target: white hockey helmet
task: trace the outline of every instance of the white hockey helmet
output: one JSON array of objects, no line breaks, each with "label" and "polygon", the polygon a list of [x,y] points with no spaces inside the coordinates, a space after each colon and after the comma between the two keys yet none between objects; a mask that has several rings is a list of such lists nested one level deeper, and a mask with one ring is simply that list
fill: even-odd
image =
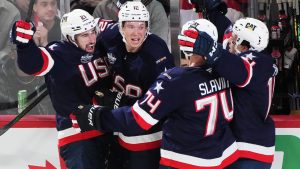
[{"label": "white hockey helmet", "polygon": [[190,29],[194,29],[198,31],[205,32],[215,41],[219,40],[218,39],[218,32],[216,27],[213,23],[206,19],[196,19],[198,20],[194,20],[194,23],[190,25]]},{"label": "white hockey helmet", "polygon": [[128,1],[122,5],[118,14],[119,22],[122,27],[123,22],[126,21],[143,21],[148,22],[148,27],[149,25],[149,19],[150,19],[148,10],[147,9],[144,4],[140,1]]},{"label": "white hockey helmet", "polygon": [[257,19],[251,18],[242,18],[238,20],[237,20],[233,26],[233,32],[237,37],[236,44],[239,45],[245,40],[245,41],[249,42],[250,46],[250,50],[254,50],[259,52],[263,50],[267,47],[269,40],[269,32],[267,26],[261,21]]},{"label": "white hockey helmet", "polygon": [[63,36],[70,41],[76,45],[75,41],[74,36],[81,33],[92,29],[96,27],[97,23],[93,16],[92,16],[87,12],[81,9],[74,9],[74,10],[70,12],[63,15],[61,19],[60,25]]},{"label": "white hockey helmet", "polygon": [[[205,32],[215,41],[219,40],[218,39],[218,32],[216,27],[213,23],[208,20],[204,19],[195,19],[197,20],[192,20],[185,23],[182,27],[181,34],[183,34],[185,30],[193,29],[197,31]],[[187,52],[187,51],[182,50],[185,55],[186,58],[192,55],[191,51]]]},{"label": "white hockey helmet", "polygon": [[[150,19],[149,13],[147,9],[144,4],[140,1],[128,1],[122,5],[118,14],[120,30],[125,25],[123,25],[125,21],[145,21],[147,25],[148,29],[145,36],[145,40],[149,33]],[[123,42],[124,41],[126,44],[122,31],[120,31],[123,37]]]}]

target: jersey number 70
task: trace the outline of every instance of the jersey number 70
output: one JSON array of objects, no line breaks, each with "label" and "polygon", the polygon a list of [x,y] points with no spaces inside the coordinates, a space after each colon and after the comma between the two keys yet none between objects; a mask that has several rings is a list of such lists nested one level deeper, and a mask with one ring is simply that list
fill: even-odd
[{"label": "jersey number 70", "polygon": [[218,117],[219,104],[221,104],[223,114],[224,118],[228,121],[231,121],[233,117],[233,107],[232,94],[230,89],[230,101],[231,105],[229,107],[228,102],[226,95],[226,91],[222,91],[218,93],[211,95],[207,96],[207,97],[196,100],[195,104],[196,108],[196,112],[198,112],[204,109],[205,109],[206,106],[209,106],[208,117],[207,121],[206,126],[205,136],[209,136],[214,134]]}]

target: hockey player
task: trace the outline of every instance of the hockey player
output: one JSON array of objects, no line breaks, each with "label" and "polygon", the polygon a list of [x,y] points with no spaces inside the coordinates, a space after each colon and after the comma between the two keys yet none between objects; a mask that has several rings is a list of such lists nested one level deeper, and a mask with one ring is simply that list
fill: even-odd
[{"label": "hockey player", "polygon": [[[145,94],[147,90],[155,80],[160,73],[170,68],[174,67],[174,59],[169,50],[165,42],[157,36],[149,32],[150,23],[149,20],[149,13],[146,8],[141,2],[133,1],[134,2],[129,1],[120,7],[118,25],[112,25],[103,31],[99,38],[103,44],[105,46],[109,48],[108,55],[108,59],[110,63],[110,69],[113,74],[113,89],[122,92],[133,100],[130,106],[139,98]],[[138,135],[133,133],[117,133],[118,142],[121,146],[123,157],[123,167],[126,169],[158,169],[160,155],[159,151],[162,135],[159,123],[156,127],[149,131]],[[115,34],[116,29],[119,33]]]},{"label": "hockey player", "polygon": [[221,45],[214,44],[213,39],[208,37],[202,32],[197,32],[194,30],[189,30],[185,32],[186,36],[197,39],[185,43],[181,41],[180,45],[186,49],[188,45],[193,47],[193,52],[207,57],[207,62],[211,65],[216,72],[227,79],[236,86],[233,90],[234,108],[234,119],[231,125],[233,131],[237,139],[240,157],[238,161],[227,168],[232,169],[247,169],[252,168],[267,169],[271,168],[271,164],[273,160],[275,148],[275,129],[273,121],[268,115],[272,99],[276,74],[278,70],[271,56],[260,53],[268,46],[269,36],[268,29],[264,23],[254,18],[243,18],[236,21],[233,27],[232,36],[230,42],[230,50],[233,54],[223,49]]},{"label": "hockey player", "polygon": [[[233,103],[229,86],[229,82],[225,79],[209,72],[202,65],[204,59],[198,55],[192,55],[190,61],[190,67],[176,67],[161,74],[151,86],[144,96],[137,101],[132,107],[127,106],[112,110],[111,111],[104,107],[82,106],[79,110],[75,112],[76,119],[73,120],[75,126],[79,125],[83,132],[95,129],[108,132],[115,131],[126,133],[142,133],[153,128],[158,123],[163,122],[163,135],[161,149],[160,169],[183,168],[187,169],[216,168],[220,169],[225,167],[237,159],[237,146],[232,132],[228,124],[233,117]],[[196,23],[198,30],[205,31],[215,40],[217,40],[217,31],[215,26],[210,22],[200,18]]]},{"label": "hockey player", "polygon": [[53,106],[57,113],[56,116],[58,135],[58,144],[61,157],[65,160],[66,164],[69,169],[104,169],[106,160],[107,149],[108,147],[106,142],[109,135],[107,135],[95,130],[85,132],[81,132],[72,128],[72,123],[69,114],[77,109],[78,104],[92,104],[94,93],[99,88],[105,86],[109,80],[109,75],[108,68],[102,57],[106,56],[106,51],[99,48],[95,48],[97,32],[96,27],[97,24],[93,17],[85,11],[77,9],[69,13],[63,15],[60,26],[63,34],[66,39],[65,41],[51,43],[44,47],[37,47],[32,38],[35,29],[31,24],[21,20],[17,21],[12,29],[12,40],[17,44],[18,62],[19,66],[25,73],[36,76],[44,76]]}]

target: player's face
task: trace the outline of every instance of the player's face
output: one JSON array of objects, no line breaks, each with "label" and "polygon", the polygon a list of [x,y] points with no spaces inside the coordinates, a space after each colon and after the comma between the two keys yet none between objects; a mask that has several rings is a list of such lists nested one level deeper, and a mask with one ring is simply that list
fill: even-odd
[{"label": "player's face", "polygon": [[39,18],[42,22],[46,22],[53,21],[55,17],[57,14],[57,0],[36,0],[36,4],[35,2],[33,9],[35,13]]},{"label": "player's face", "polygon": [[146,23],[147,22],[141,22],[133,21],[135,22],[126,21],[121,31],[123,31],[124,37],[127,43],[126,42],[126,47],[129,52],[136,52],[139,48],[143,42],[145,38],[146,34],[148,30]]},{"label": "player's face", "polygon": [[87,31],[86,31],[82,33],[76,35],[75,37],[75,41],[79,48],[82,48],[80,49],[84,50],[89,53],[93,53],[95,49],[96,40],[96,36],[97,36],[95,28],[92,29]]}]

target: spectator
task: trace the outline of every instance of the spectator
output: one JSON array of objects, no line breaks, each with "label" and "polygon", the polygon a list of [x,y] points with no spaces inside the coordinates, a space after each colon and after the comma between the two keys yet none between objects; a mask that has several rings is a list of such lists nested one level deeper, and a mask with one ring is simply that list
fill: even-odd
[{"label": "spectator", "polygon": [[56,111],[56,122],[58,133],[58,144],[60,154],[69,169],[105,169],[106,165],[109,134],[104,134],[97,131],[81,132],[72,128],[72,123],[69,114],[77,109],[78,104],[90,104],[94,103],[94,99],[95,91],[104,86],[110,84],[109,72],[103,57],[106,56],[106,51],[101,48],[96,48],[96,38],[97,34],[96,25],[96,21],[88,12],[78,9],[64,15],[61,20],[61,30],[66,40],[53,42],[44,47],[38,47],[32,39],[34,33],[30,24],[24,21],[17,21],[12,30],[12,36],[14,41],[17,45],[18,59],[18,65],[21,70],[28,74],[36,76],[44,76],[52,103]]},{"label": "spectator", "polygon": [[162,4],[167,15],[168,17],[170,13],[170,0],[156,0]]},{"label": "spectator", "polygon": [[[2,0],[4,1],[0,1],[0,24],[2,25],[0,28],[0,38],[1,36],[0,45],[0,64],[1,68],[0,71],[1,77],[0,79],[1,89],[0,101],[4,103],[7,102],[12,102],[16,100],[16,92],[11,93],[10,86],[11,84],[7,82],[8,78],[14,79],[13,76],[9,76],[11,75],[6,72],[8,72],[10,68],[15,70],[15,66],[11,67],[6,67],[8,62],[14,61],[12,51],[13,46],[9,43],[9,33],[12,26],[15,21],[20,19],[20,14],[17,8],[10,2],[6,0]],[[5,110],[2,110],[10,107],[8,106],[3,106],[3,109],[1,108],[2,113]],[[13,64],[14,66],[14,62],[12,62]],[[7,113],[9,112],[4,112]]]},{"label": "spectator", "polygon": [[[176,67],[161,74],[159,76],[142,98],[139,99],[132,107],[127,106],[112,110],[103,107],[81,106],[79,110],[75,111],[76,118],[72,122],[80,127],[84,131],[88,131],[95,128],[99,130],[108,132],[115,131],[125,133],[142,133],[153,128],[158,122],[163,122],[163,134],[161,148],[161,157],[159,169],[173,169],[178,168],[182,169],[201,168],[224,168],[237,159],[237,148],[234,136],[229,126],[229,123],[233,117],[233,104],[228,80],[213,73],[209,72],[203,64],[204,60],[202,56],[195,54],[190,56],[189,67]],[[212,23],[204,19],[198,19],[193,26],[199,30],[207,32],[217,42],[217,29]]]},{"label": "spectator", "polygon": [[[1,36],[0,45],[0,81],[0,92],[1,112],[4,114],[16,114],[17,112],[15,108],[17,108],[17,92],[20,90],[27,90],[28,95],[43,85],[44,81],[42,78],[37,78],[28,76],[19,70],[16,65],[16,55],[15,46],[9,43],[9,33],[12,26],[15,21],[20,19],[20,14],[17,8],[10,2],[6,0],[2,0],[0,3],[0,24],[2,25],[0,28],[0,38]],[[50,103],[46,100],[50,98],[45,98],[41,103],[31,110],[31,114],[53,114],[53,109]]]},{"label": "spectator", "polygon": [[97,4],[103,0],[71,0],[70,5],[71,10],[76,9],[82,9],[88,12],[92,15],[96,6],[99,5]]},{"label": "spectator", "polygon": [[[169,28],[168,19],[165,11],[164,8],[161,3],[156,0],[141,0],[146,7],[150,14],[150,24],[151,22],[150,32],[155,34],[160,37],[167,43],[168,43]],[[102,0],[97,6],[94,11],[93,16],[96,18],[108,19],[116,21],[118,20],[118,14],[120,6],[126,2],[128,0]]]},{"label": "spectator", "polygon": [[30,0],[11,0],[11,1],[19,10],[21,17],[22,20],[25,20],[27,15],[29,4]]},{"label": "spectator", "polygon": [[2,25],[0,28],[0,38],[1,36],[0,45],[0,60],[1,60],[10,53],[11,49],[11,47],[9,43],[9,33],[12,26],[15,21],[20,19],[20,14],[19,12],[12,3],[6,0],[2,0],[1,2],[0,0],[0,24]]},{"label": "spectator", "polygon": [[36,31],[34,35],[34,39],[35,43],[39,46],[45,46],[50,42],[55,41],[59,41],[61,38],[60,22],[60,18],[57,15],[58,9],[57,4],[57,0],[36,0],[33,7],[34,15],[34,22],[36,26]]}]

